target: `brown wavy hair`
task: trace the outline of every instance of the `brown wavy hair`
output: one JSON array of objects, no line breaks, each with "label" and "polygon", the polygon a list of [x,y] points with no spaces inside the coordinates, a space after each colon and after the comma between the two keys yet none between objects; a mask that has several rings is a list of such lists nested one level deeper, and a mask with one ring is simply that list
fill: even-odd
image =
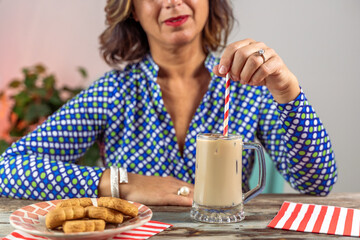
[{"label": "brown wavy hair", "polygon": [[[117,66],[124,63],[139,60],[146,54],[149,52],[149,46],[146,34],[140,24],[132,16],[133,7],[131,0],[108,0],[105,8],[106,16],[106,23],[107,27],[104,32],[100,35],[100,51],[105,61],[111,66]],[[228,0],[209,0],[209,16],[202,33],[203,38],[202,41],[203,48],[206,53],[223,49],[226,43],[234,22],[234,16],[230,4]]]}]

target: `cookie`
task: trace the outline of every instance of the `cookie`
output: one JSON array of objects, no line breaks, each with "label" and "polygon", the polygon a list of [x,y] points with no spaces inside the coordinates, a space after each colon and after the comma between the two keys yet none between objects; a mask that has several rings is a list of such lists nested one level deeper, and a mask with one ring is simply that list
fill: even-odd
[{"label": "cookie", "polygon": [[48,212],[45,218],[45,223],[47,228],[52,229],[62,225],[66,220],[70,220],[83,218],[86,216],[85,213],[85,208],[80,206],[72,206],[74,207],[69,207],[57,208],[52,210]]},{"label": "cookie", "polygon": [[105,229],[105,225],[106,225],[105,221],[101,219],[88,219],[86,220],[77,220],[65,221],[62,226],[65,233],[70,233],[85,232],[102,231]]},{"label": "cookie", "polygon": [[67,199],[63,200],[56,205],[56,208],[68,207],[75,206],[80,206],[84,207],[91,206],[93,205],[91,199],[89,198],[74,198],[72,199]]},{"label": "cookie", "polygon": [[98,206],[100,207],[104,207],[116,210],[124,214],[132,217],[136,217],[138,214],[138,207],[133,204],[125,200],[119,198],[111,197],[100,197],[98,200]]},{"label": "cookie", "polygon": [[123,214],[120,212],[109,208],[101,207],[90,206],[85,208],[86,216],[89,218],[103,219],[105,221],[110,223],[114,223],[119,224],[123,222]]}]

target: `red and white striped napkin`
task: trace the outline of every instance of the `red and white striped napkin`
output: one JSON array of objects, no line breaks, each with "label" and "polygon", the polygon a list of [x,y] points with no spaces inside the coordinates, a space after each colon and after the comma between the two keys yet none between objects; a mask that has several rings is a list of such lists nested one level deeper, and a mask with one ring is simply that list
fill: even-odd
[{"label": "red and white striped napkin", "polygon": [[310,204],[304,204],[289,202],[284,202],[278,213],[269,224],[268,227],[287,230],[316,233],[322,233],[336,235],[360,237],[360,209],[356,209]]},{"label": "red and white striped napkin", "polygon": [[[155,221],[149,221],[149,222],[137,228],[127,231],[121,233],[110,239],[114,240],[118,240],[125,239],[134,240],[132,239],[140,240],[147,239],[161,232],[167,228],[168,228],[174,225]],[[19,230],[15,230],[4,238],[1,240],[13,240],[17,239],[36,240],[47,240],[48,238],[33,235]]]}]

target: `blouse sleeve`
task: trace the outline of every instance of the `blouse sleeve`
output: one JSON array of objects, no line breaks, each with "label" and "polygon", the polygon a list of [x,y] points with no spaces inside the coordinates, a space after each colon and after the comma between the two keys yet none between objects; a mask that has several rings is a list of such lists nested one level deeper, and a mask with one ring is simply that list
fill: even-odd
[{"label": "blouse sleeve", "polygon": [[274,101],[270,93],[266,90],[260,109],[261,109],[258,137],[267,150],[269,154],[274,161],[278,170],[290,184],[293,188],[303,193],[307,193],[315,195],[327,195],[331,190],[333,185],[337,179],[337,168],[335,163],[334,154],[329,137],[321,121],[315,112],[313,108],[308,102],[305,95],[302,90],[298,97],[294,100],[286,104],[279,104]]},{"label": "blouse sleeve", "polygon": [[101,134],[106,127],[107,117],[111,102],[111,94],[114,88],[106,76],[97,81],[66,104],[51,116],[34,131],[13,144],[0,156],[0,195],[15,198],[47,200],[67,198],[92,197],[96,197],[98,184],[104,168],[83,166],[75,165],[76,162],[96,140]]}]

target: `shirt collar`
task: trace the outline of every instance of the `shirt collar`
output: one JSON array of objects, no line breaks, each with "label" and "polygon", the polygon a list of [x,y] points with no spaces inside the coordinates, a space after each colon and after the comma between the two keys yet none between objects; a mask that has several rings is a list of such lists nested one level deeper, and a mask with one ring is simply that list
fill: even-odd
[{"label": "shirt collar", "polygon": [[[147,53],[139,63],[141,68],[144,72],[147,78],[156,82],[157,77],[158,75],[159,67],[155,62],[152,57],[150,53]],[[218,59],[210,52],[207,56],[205,60],[204,65],[209,72],[212,78],[214,78],[214,75],[212,71],[213,67],[219,63],[219,59]]]}]

